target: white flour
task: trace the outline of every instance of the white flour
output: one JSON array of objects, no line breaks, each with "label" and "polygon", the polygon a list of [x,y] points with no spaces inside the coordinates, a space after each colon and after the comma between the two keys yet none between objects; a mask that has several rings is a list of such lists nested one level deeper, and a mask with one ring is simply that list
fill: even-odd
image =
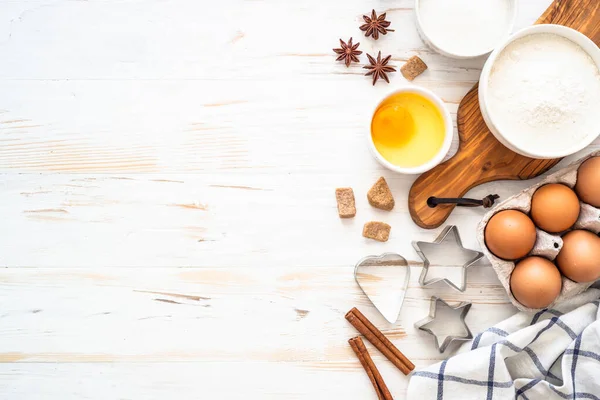
[{"label": "white flour", "polygon": [[591,136],[596,136],[600,130],[600,72],[591,57],[576,43],[555,34],[541,33],[527,36],[515,41],[505,48],[496,60],[490,74],[488,85],[489,98],[488,105],[490,115],[494,123],[504,136],[522,148],[535,148],[548,152],[563,150]]},{"label": "white flour", "polygon": [[464,56],[482,54],[489,51],[505,38],[509,32],[512,13],[511,9],[512,0],[420,0],[419,13],[422,28],[433,44],[439,48],[448,52]]}]

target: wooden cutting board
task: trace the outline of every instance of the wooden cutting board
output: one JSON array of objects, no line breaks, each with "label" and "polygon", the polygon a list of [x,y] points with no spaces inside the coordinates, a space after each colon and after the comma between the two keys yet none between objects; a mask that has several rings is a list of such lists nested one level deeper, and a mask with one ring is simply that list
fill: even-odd
[{"label": "wooden cutting board", "polygon": [[[413,185],[409,193],[409,208],[413,221],[421,227],[431,229],[439,226],[448,218],[455,205],[442,205],[432,208],[427,205],[427,200],[430,196],[455,198],[463,196],[471,188],[487,182],[499,180],[524,180],[536,177],[548,170],[558,163],[561,159],[543,160],[533,159],[519,155],[502,145],[487,128],[480,111],[479,106],[477,84],[467,94],[459,105],[457,116],[459,139],[459,150],[455,156],[420,176]],[[600,0],[555,0],[536,23],[541,24],[547,23],[564,25],[575,29],[590,37],[598,46],[600,43]]]}]

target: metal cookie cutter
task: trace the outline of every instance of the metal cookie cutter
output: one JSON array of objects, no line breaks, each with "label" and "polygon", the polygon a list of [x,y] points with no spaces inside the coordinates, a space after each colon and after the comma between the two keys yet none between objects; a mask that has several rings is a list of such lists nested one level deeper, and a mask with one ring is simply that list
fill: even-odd
[{"label": "metal cookie cutter", "polygon": [[[468,302],[463,302],[455,306],[451,306],[446,302],[440,298],[433,296],[431,299],[429,316],[415,324],[415,328],[431,334],[435,338],[435,343],[440,353],[443,353],[453,341],[467,341],[474,338],[468,326],[466,325],[465,318],[472,304]],[[457,326],[460,326],[459,330],[451,330]],[[444,312],[447,314],[440,317],[440,312]],[[460,330],[463,334],[456,334]],[[452,319],[452,321],[447,320]]]},{"label": "metal cookie cutter", "polygon": [[[418,254],[422,258],[424,265],[419,280],[420,286],[425,286],[440,282],[444,282],[450,286],[462,292],[466,291],[467,279],[467,269],[485,255],[481,252],[465,248],[462,244],[458,229],[455,225],[449,225],[444,228],[440,235],[436,238],[434,242],[425,242],[421,241],[413,242],[413,246]],[[436,278],[427,280],[427,276],[431,259],[443,259],[444,264],[449,266],[458,265],[462,265],[462,281],[459,287],[450,280],[446,278]]]},{"label": "metal cookie cutter", "polygon": [[405,294],[410,280],[410,268],[406,259],[398,254],[392,253],[385,253],[378,256],[369,256],[362,259],[355,265],[354,276],[356,282],[366,296],[387,321],[393,324],[398,318],[404,299]]}]

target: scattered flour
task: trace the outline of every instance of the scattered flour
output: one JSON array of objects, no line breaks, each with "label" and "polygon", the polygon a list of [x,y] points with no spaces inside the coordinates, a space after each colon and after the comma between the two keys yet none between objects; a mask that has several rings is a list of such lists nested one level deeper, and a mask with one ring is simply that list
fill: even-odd
[{"label": "scattered flour", "polygon": [[513,0],[420,0],[418,11],[422,29],[434,45],[443,50],[457,55],[468,56],[483,54],[490,51],[510,33]]},{"label": "scattered flour", "polygon": [[545,152],[561,151],[592,136],[597,136],[600,131],[600,71],[590,56],[577,44],[561,36],[547,33],[539,33],[526,36],[513,42],[503,50],[494,63],[488,80],[489,113],[494,123],[504,136],[520,148],[536,148]]}]

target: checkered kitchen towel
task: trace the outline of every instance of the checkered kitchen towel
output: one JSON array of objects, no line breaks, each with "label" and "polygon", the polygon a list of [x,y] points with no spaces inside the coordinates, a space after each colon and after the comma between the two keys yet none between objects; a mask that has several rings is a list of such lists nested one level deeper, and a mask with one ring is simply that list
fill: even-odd
[{"label": "checkered kitchen towel", "polygon": [[416,400],[435,399],[439,400],[498,399],[546,400],[561,399],[600,399],[600,289],[592,289],[551,309],[534,314],[519,313],[476,336],[473,341],[464,344],[459,354],[443,362],[413,373],[408,390],[408,398]]}]

